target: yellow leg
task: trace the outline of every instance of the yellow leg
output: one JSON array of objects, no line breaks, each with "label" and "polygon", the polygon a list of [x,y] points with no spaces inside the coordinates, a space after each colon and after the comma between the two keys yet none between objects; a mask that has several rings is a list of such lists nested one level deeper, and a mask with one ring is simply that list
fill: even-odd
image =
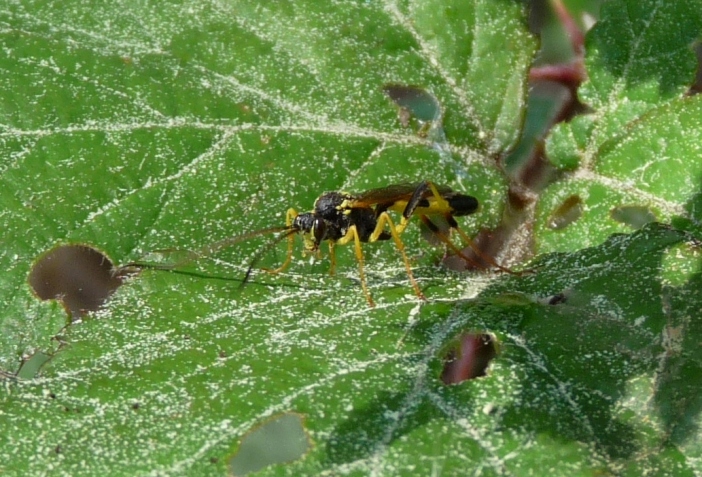
[{"label": "yellow leg", "polygon": [[[264,269],[267,273],[275,274],[279,273],[285,270],[290,264],[292,260],[293,251],[294,247],[294,242],[295,234],[289,234],[287,238],[288,242],[287,253],[286,258],[282,265],[277,268],[273,269]],[[289,227],[291,226],[294,220],[298,215],[297,211],[291,207],[287,212],[286,217],[286,226]]]},{"label": "yellow leg", "polygon": [[405,247],[399,236],[407,225],[407,220],[403,218],[399,226],[395,226],[391,218],[387,212],[384,212],[379,215],[375,230],[371,235],[368,242],[373,242],[377,241],[379,237],[385,229],[385,225],[387,224],[397,248],[402,256],[408,276],[417,296],[421,299],[426,299],[424,295],[421,291],[413,275],[409,261],[405,251]]},{"label": "yellow leg", "polygon": [[366,278],[364,268],[364,257],[362,251],[361,242],[357,232],[356,226],[352,225],[348,230],[345,236],[340,239],[337,243],[343,245],[354,239],[355,249],[355,253],[359,266],[359,274],[362,288],[368,302],[369,306],[374,307],[375,305],[367,286]]},{"label": "yellow leg", "polygon": [[428,182],[428,185],[432,192],[436,201],[441,204],[443,210],[451,210],[449,203],[443,198],[436,187],[436,185],[432,182]]}]

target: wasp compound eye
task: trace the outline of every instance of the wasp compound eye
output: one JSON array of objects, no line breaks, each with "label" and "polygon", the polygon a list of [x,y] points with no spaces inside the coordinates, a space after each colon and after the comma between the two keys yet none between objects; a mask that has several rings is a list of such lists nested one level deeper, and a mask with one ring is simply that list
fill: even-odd
[{"label": "wasp compound eye", "polygon": [[312,231],[316,245],[320,244],[326,237],[327,228],[324,220],[320,218],[316,218],[313,225]]}]

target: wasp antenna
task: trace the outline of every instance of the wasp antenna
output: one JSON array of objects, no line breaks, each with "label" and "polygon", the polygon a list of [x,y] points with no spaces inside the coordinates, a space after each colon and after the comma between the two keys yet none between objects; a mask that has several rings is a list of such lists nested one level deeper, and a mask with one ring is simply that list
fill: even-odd
[{"label": "wasp antenna", "polygon": [[[193,256],[194,252],[188,252],[191,254],[188,258],[172,263],[151,263],[143,261],[133,261],[114,269],[113,275],[119,275],[125,273],[129,274],[131,273],[135,273],[144,269],[168,271],[175,269],[197,259],[198,258]],[[177,250],[170,250],[167,252],[174,252]]]},{"label": "wasp antenna", "polygon": [[196,251],[178,250],[165,250],[165,252],[187,252],[186,256],[172,263],[151,263],[139,260],[128,263],[116,269],[116,273],[131,273],[142,269],[161,270],[168,271],[183,267],[203,257],[205,257],[222,249],[243,241],[260,236],[289,230],[289,226],[278,226],[259,230],[224,239],[206,246]]},{"label": "wasp antenna", "polygon": [[268,252],[285,239],[290,239],[294,234],[298,232],[299,229],[289,226],[283,228],[280,230],[270,230],[275,231],[280,231],[284,232],[271,241],[258,251],[251,262],[243,279],[240,287],[245,286],[248,282],[253,271],[257,264]]},{"label": "wasp antenna", "polygon": [[197,252],[194,252],[197,258],[214,253],[222,249],[243,241],[260,236],[287,231],[291,228],[288,226],[277,226],[250,232],[221,240],[208,245]]}]

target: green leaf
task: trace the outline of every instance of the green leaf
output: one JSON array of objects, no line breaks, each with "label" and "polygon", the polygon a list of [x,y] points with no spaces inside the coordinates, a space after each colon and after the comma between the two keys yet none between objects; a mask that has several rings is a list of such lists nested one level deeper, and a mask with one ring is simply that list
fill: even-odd
[{"label": "green leaf", "polygon": [[[661,219],[695,220],[684,208],[698,190],[699,154],[694,155],[699,98],[681,98],[682,84],[649,101],[650,113],[612,120],[639,132],[630,137],[593,123],[567,133],[592,154],[539,200],[533,227],[537,250],[565,252],[541,257],[522,277],[462,276],[434,265],[442,253],[423,242],[416,226],[401,235],[427,304],[415,298],[398,251],[389,242],[364,245],[369,286],[378,306],[369,308],[361,291],[353,247],[339,247],[337,276],[328,277],[329,260],[300,259],[298,243],[291,268],[276,276],[255,270],[247,287],[239,287],[249,265],[268,241],[265,236],[242,242],[174,273],[151,270],[128,279],[105,308],[64,329],[68,319],[59,303],[38,301],[26,281],[34,260],[59,243],[90,244],[121,265],[161,249],[196,250],[220,239],[284,223],[286,209],[308,210],[323,190],[362,190],[429,179],[478,197],[481,212],[459,221],[467,234],[500,223],[507,181],[490,157],[515,147],[524,111],[526,74],[535,49],[519,2],[480,0],[470,2],[372,3],[274,2],[107,4],[20,2],[0,10],[4,102],[0,103],[0,220],[2,224],[0,370],[13,372],[27,356],[53,356],[34,379],[4,380],[0,403],[0,471],[8,475],[64,474],[69,475],[224,475],[242,440],[281,414],[301,416],[313,449],[293,462],[266,467],[256,475],[370,474],[389,475],[538,474],[548,467],[563,475],[694,473],[701,453],[696,431],[699,424],[699,280],[697,247],[685,233],[657,225],[607,239],[610,232],[630,231],[624,222],[607,223],[614,206],[644,204]],[[387,83],[419,85],[441,102],[447,151],[403,128],[381,87]],[[441,382],[442,354],[458,333],[493,332],[501,348],[486,377],[447,387]],[[559,230],[549,229],[548,220],[559,201],[577,193],[584,197],[582,217]],[[625,189],[619,176],[643,150],[640,164],[670,165],[674,185],[639,173]],[[649,153],[657,135],[691,160],[684,169]],[[265,254],[259,266],[276,267],[285,257],[285,243]],[[681,42],[662,46],[670,58],[683,56]],[[582,150],[553,148],[551,161]],[[682,6],[667,17],[671,22],[690,13]],[[631,9],[637,19],[649,14],[647,9]],[[602,20],[619,17],[614,6]],[[623,81],[624,93],[639,85]],[[626,47],[644,40],[635,34]],[[622,105],[618,95],[607,107]]]},{"label": "green leaf", "polygon": [[[580,90],[580,99],[594,109],[594,113],[578,117],[569,123],[559,124],[554,130],[547,145],[547,152],[552,162],[564,171],[563,179],[545,191],[540,201],[537,222],[539,228],[537,248],[540,252],[561,251],[597,244],[613,233],[631,231],[628,221],[618,220],[620,208],[639,208],[658,221],[668,222],[683,219],[699,220],[699,213],[689,207],[700,188],[699,178],[702,162],[699,147],[702,135],[698,120],[702,111],[702,97],[685,95],[695,75],[696,63],[691,46],[702,30],[702,16],[699,2],[686,3],[651,1],[643,2],[608,2],[603,5],[601,20],[588,35],[586,61],[589,79]],[[549,227],[550,217],[567,198],[577,195],[584,203],[584,212],[567,237]]]}]

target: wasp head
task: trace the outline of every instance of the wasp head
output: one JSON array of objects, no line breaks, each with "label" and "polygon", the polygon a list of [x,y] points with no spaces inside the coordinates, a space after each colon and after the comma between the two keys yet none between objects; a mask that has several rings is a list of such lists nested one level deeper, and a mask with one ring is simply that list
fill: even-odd
[{"label": "wasp head", "polygon": [[327,239],[327,222],[321,217],[314,213],[304,213],[296,216],[290,229],[295,230],[303,236],[306,251],[317,251],[321,242]]}]

